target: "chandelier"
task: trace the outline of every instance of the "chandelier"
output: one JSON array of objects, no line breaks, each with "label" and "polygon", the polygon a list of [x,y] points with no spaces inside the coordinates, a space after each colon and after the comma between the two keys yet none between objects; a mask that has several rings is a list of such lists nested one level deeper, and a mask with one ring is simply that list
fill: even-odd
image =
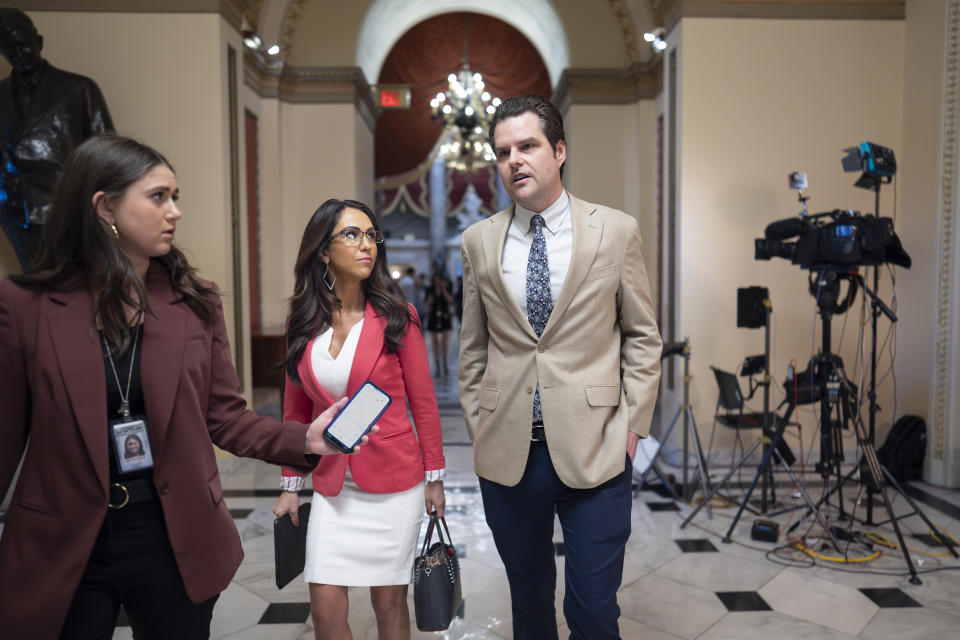
[{"label": "chandelier", "polygon": [[486,91],[481,73],[471,73],[467,60],[465,43],[463,65],[458,75],[451,73],[448,77],[448,86],[446,91],[438,93],[430,102],[433,120],[442,120],[445,126],[443,143],[440,148],[439,153],[448,168],[458,171],[471,173],[494,164],[495,155],[487,137],[491,118],[501,101]]}]

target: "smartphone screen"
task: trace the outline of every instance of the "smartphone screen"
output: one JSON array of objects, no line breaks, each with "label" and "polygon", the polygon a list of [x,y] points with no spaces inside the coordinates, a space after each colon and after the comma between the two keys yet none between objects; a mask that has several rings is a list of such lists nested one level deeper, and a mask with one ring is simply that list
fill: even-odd
[{"label": "smartphone screen", "polygon": [[388,394],[370,382],[366,382],[354,395],[323,433],[335,446],[344,451],[350,451],[369,430],[390,404],[392,400]]}]

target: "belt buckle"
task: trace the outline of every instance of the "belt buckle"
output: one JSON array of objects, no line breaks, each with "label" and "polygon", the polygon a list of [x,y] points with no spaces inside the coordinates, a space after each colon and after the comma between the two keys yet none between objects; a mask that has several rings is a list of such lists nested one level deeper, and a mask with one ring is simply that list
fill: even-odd
[{"label": "belt buckle", "polygon": [[130,499],[130,495],[128,489],[122,484],[118,483],[114,483],[109,486],[118,488],[122,490],[124,494],[124,498],[122,502],[118,505],[111,504],[108,500],[108,507],[111,509],[118,510],[124,508],[128,504]]}]

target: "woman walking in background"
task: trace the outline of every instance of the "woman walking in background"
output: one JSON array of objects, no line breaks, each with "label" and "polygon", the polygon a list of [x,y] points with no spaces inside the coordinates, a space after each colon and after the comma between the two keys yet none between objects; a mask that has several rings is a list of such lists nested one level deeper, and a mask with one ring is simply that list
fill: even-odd
[{"label": "woman walking in background", "polygon": [[437,377],[448,375],[447,356],[449,333],[452,327],[452,308],[454,297],[448,280],[441,272],[435,272],[431,284],[426,293],[426,304],[428,316],[427,323],[427,329],[432,335],[432,341]]},{"label": "woman walking in background", "polygon": [[[305,579],[310,585],[311,610],[317,639],[351,638],[348,622],[348,586],[369,586],[381,640],[410,638],[407,591],[422,515],[434,509],[442,515],[445,503],[442,480],[445,474],[440,419],[419,318],[388,273],[382,233],[373,212],[361,202],[329,199],[318,208],[305,229],[295,268],[296,282],[288,321],[284,413],[285,419],[308,419],[328,407],[334,398],[352,394],[368,380],[387,392],[394,401],[378,421],[381,430],[357,456],[323,459],[313,473],[313,498],[307,532]],[[290,514],[296,524],[302,478],[285,467],[282,480],[283,492],[273,508],[276,515]],[[414,424],[408,418],[408,402]]]}]

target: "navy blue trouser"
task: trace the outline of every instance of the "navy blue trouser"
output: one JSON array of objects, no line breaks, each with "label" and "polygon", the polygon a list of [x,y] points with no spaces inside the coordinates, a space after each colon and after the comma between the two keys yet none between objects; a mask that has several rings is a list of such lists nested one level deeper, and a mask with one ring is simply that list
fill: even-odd
[{"label": "navy blue trouser", "polygon": [[619,639],[618,620],[620,612],[615,595],[621,584],[625,546],[631,531],[631,463],[625,451],[625,472],[599,486],[589,489],[572,489],[563,484],[555,472],[545,443],[533,441],[524,475],[516,486],[508,487],[480,478],[480,485],[487,522],[506,570],[511,592],[514,640],[558,640],[555,606],[556,563],[553,543],[554,513],[558,514],[563,533],[565,552],[565,594],[563,608],[571,640]]}]

